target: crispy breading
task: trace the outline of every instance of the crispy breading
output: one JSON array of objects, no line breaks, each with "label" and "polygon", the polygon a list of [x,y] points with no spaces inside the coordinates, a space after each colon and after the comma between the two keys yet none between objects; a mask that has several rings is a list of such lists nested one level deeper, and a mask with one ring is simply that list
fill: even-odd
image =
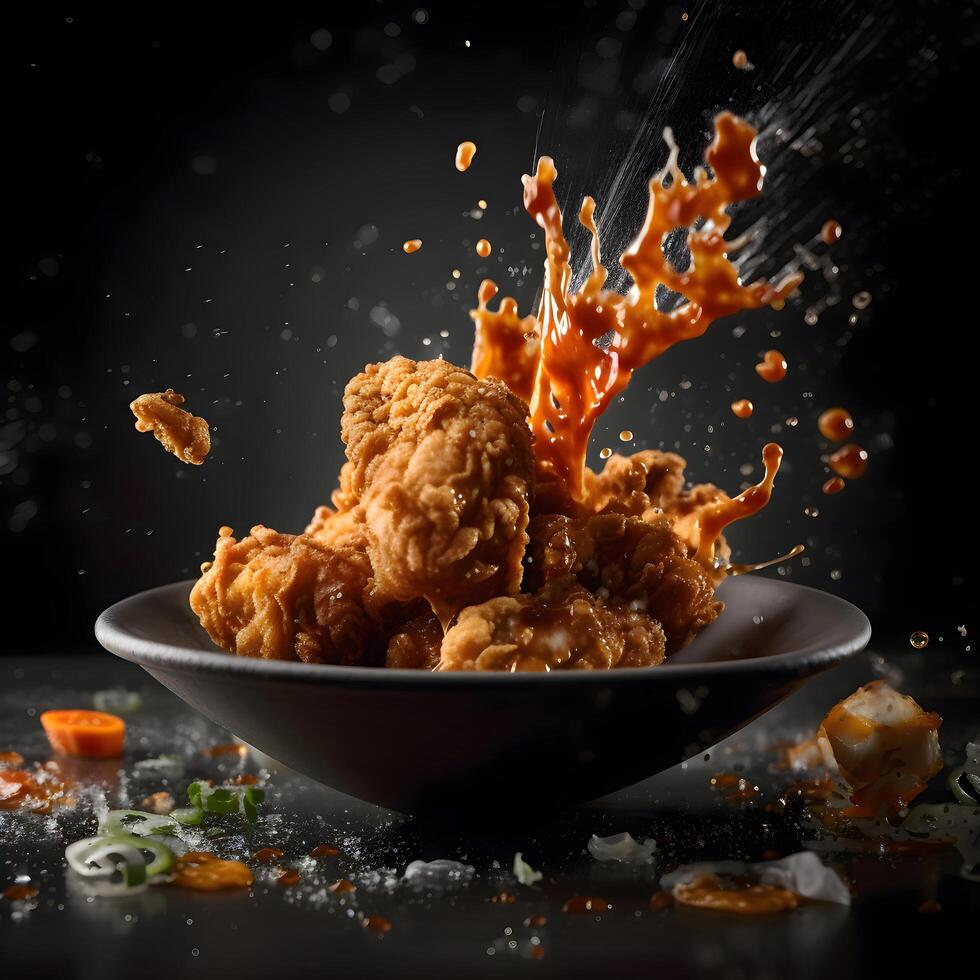
[{"label": "crispy breading", "polygon": [[322,546],[312,535],[288,535],[260,525],[252,528],[250,535],[237,542],[229,528],[222,528],[215,547],[214,560],[202,566],[202,576],[191,591],[190,605],[217,646],[236,654],[261,658],[350,665],[361,662],[378,630],[363,606],[362,598],[371,576],[370,561],[362,549],[342,545]]},{"label": "crispy breading", "polygon": [[609,605],[582,587],[572,576],[550,582],[535,594],[498,598],[464,609],[443,639],[439,670],[479,670],[538,671],[562,669],[601,669],[656,666],[665,659],[665,637],[660,625],[649,616],[626,605]]},{"label": "crispy breading", "polygon": [[185,401],[184,397],[168,388],[165,392],[143,394],[132,401],[129,406],[136,417],[135,429],[140,432],[152,432],[165,449],[184,463],[199,465],[203,463],[211,448],[209,425],[205,419],[195,416],[180,407]]},{"label": "crispy breading", "polygon": [[687,545],[676,534],[667,515],[649,513],[645,519],[612,512],[572,519],[562,515],[539,515],[530,522],[526,585],[531,588],[571,575],[588,591],[622,600],[649,614],[664,627],[668,654],[684,646],[700,629],[714,621],[724,605],[715,598],[712,575],[702,564],[689,557]]},{"label": "crispy breading", "polygon": [[534,468],[526,406],[499,381],[478,378],[443,360],[418,362],[397,356],[386,363],[371,365],[352,379],[345,390],[342,429],[349,465],[344,470],[341,493],[345,506],[354,501],[363,509],[376,594],[398,601],[426,598],[444,623],[462,607],[519,589]]},{"label": "crispy breading", "polygon": [[443,630],[437,618],[431,610],[427,610],[394,628],[389,637],[384,666],[393,668],[434,670],[439,662]]}]

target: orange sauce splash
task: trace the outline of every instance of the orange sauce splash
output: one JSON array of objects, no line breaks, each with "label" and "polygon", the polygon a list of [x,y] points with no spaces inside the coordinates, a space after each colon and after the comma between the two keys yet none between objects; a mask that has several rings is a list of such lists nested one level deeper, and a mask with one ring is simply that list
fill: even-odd
[{"label": "orange sauce splash", "polygon": [[460,172],[464,172],[468,170],[471,165],[477,151],[477,147],[475,143],[471,141],[463,141],[458,145],[455,158],[455,163],[456,169]]},{"label": "orange sauce splash", "polygon": [[783,449],[776,443],[768,443],[763,449],[763,458],[765,473],[763,480],[731,499],[719,500],[704,507],[699,515],[700,535],[696,558],[704,563],[713,560],[716,543],[726,527],[736,521],[749,517],[763,508],[770,500],[773,486],[783,455]]},{"label": "orange sauce splash", "polygon": [[741,419],[747,419],[753,414],[754,406],[750,400],[744,399],[733,401],[731,405],[731,410],[734,415]]},{"label": "orange sauce splash", "polygon": [[493,377],[503,381],[522,399],[529,402],[533,393],[533,385],[540,348],[540,343],[535,316],[520,317],[516,300],[503,296],[496,311],[490,309],[488,305],[498,292],[498,287],[491,279],[482,282],[478,292],[478,308],[469,312],[476,325],[471,370],[478,378]]},{"label": "orange sauce splash", "polygon": [[866,473],[868,466],[868,452],[856,444],[850,443],[842,447],[829,458],[828,462],[830,467],[838,476],[848,479],[856,479],[861,477]]},{"label": "orange sauce splash", "polygon": [[842,491],[845,487],[845,482],[839,475],[826,480],[822,487],[822,492],[826,495],[833,495]]},{"label": "orange sauce splash", "polygon": [[724,567],[726,572],[729,576],[736,576],[753,572],[777,565],[795,557],[804,552],[806,547],[802,544],[798,544],[782,555],[762,562],[750,563],[731,563]]},{"label": "orange sauce splash", "polygon": [[818,419],[818,430],[828,441],[841,442],[850,436],[854,429],[854,420],[848,411],[841,407],[833,407],[823,412]]},{"label": "orange sauce splash", "polygon": [[843,230],[841,224],[837,221],[832,219],[828,219],[821,228],[820,237],[824,244],[830,246],[840,239]]},{"label": "orange sauce splash", "polygon": [[770,350],[765,353],[762,361],[755,365],[756,372],[762,379],[770,383],[777,383],[785,378],[788,370],[788,364],[784,355],[776,350]]},{"label": "orange sauce splash", "polygon": [[[531,420],[539,460],[565,482],[575,500],[584,500],[585,455],[594,423],[627,384],[634,372],[680,341],[702,336],[714,320],[743,310],[778,304],[795,290],[802,277],[795,273],[776,283],[761,280],[745,285],[728,254],[744,243],[724,239],[731,221],[726,208],[760,194],[765,169],[756,155],[756,131],[747,123],[724,111],[715,119],[715,136],[705,155],[712,174],[699,167],[690,182],[677,164],[678,150],[668,130],[664,132],[671,150],[667,167],[650,181],[648,212],[642,229],[620,260],[634,282],[627,296],[607,289],[592,198],[585,198],[578,218],[592,235],[592,272],[577,291],[571,291],[570,252],[553,186],[558,173],[551,157],[540,157],[535,173],[524,177],[524,207],[545,234],[546,256],[543,293],[536,320],[537,356],[525,358],[520,369],[533,368],[533,376],[511,381],[517,368],[498,375],[519,394],[530,393]],[[477,336],[473,372],[486,377],[495,359],[484,352],[494,344],[480,329],[501,329],[501,323],[476,310]],[[672,230],[686,228],[691,261],[686,269],[676,269],[665,253],[664,242]],[[660,286],[682,298],[681,304],[669,309],[658,308],[657,295]]]}]

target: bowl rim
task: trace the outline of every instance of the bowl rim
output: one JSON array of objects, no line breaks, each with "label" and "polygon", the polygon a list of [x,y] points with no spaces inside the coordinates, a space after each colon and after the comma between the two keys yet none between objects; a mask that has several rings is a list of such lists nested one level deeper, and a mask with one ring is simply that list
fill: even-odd
[{"label": "bowl rim", "polygon": [[862,651],[870,639],[872,630],[868,616],[847,600],[811,587],[762,577],[751,580],[775,591],[796,593],[836,609],[839,619],[850,622],[844,639],[830,645],[820,640],[785,652],[749,658],[699,662],[664,663],[654,668],[646,667],[599,670],[536,672],[486,672],[472,671],[438,672],[396,668],[361,667],[274,660],[238,656],[221,650],[199,650],[134,635],[122,622],[137,608],[162,596],[190,590],[196,580],[188,579],[152,588],[120,600],[101,612],[94,625],[95,637],[104,648],[120,658],[143,666],[280,681],[377,687],[499,685],[607,685],[613,680],[632,681],[693,675],[706,678],[717,674],[788,672],[802,676],[820,672]]}]

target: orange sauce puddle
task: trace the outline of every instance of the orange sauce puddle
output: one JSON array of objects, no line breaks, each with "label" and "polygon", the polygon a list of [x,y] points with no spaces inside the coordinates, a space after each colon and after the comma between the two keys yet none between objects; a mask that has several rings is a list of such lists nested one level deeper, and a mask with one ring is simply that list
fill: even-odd
[{"label": "orange sauce puddle", "polygon": [[35,887],[27,884],[14,884],[7,887],[2,893],[4,898],[13,901],[26,901],[35,897],[39,894],[39,890]]},{"label": "orange sauce puddle", "polygon": [[760,788],[749,780],[734,773],[717,773],[709,780],[712,788],[719,791],[725,801],[731,804],[737,804],[754,801],[760,794]]},{"label": "orange sauce puddle", "polygon": [[602,898],[591,896],[574,896],[566,901],[563,906],[562,910],[567,913],[576,914],[585,914],[590,913],[599,914],[607,912],[611,910],[612,906]]},{"label": "orange sauce puddle", "polygon": [[277,885],[281,887],[290,887],[300,882],[301,878],[300,872],[295,869],[288,869],[282,869],[276,879]]},{"label": "orange sauce puddle", "polygon": [[674,900],[679,904],[704,909],[731,912],[744,915],[764,915],[773,914],[797,908],[800,900],[794,893],[779,887],[759,884],[733,888],[723,888],[717,876],[710,874],[701,874],[689,883],[676,885],[673,890]]},{"label": "orange sauce puddle", "polygon": [[41,814],[46,814],[61,806],[70,806],[76,801],[71,792],[75,783],[63,777],[58,762],[51,761],[42,765],[36,764],[31,770],[0,768],[0,811],[12,811],[17,810]]},{"label": "orange sauce puddle", "polygon": [[202,891],[214,891],[230,889],[249,888],[253,882],[252,874],[245,864],[239,861],[219,859],[213,852],[197,852],[191,851],[177,858],[173,883],[179,887]]}]

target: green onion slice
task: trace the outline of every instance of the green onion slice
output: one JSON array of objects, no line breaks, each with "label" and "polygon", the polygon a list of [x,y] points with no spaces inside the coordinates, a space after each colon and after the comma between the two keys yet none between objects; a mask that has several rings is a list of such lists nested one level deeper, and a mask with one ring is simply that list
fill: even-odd
[{"label": "green onion slice", "polygon": [[204,816],[204,812],[202,808],[198,806],[189,806],[175,809],[171,812],[170,817],[179,824],[191,826],[198,826],[203,822]]},{"label": "green onion slice", "polygon": [[99,827],[100,836],[109,836],[131,834],[141,837],[155,834],[160,835],[173,835],[176,831],[175,821],[171,816],[151,813],[145,811],[120,809],[110,811]]},{"label": "green onion slice", "polygon": [[[171,850],[159,842],[126,834],[87,838],[69,845],[65,851],[66,860],[73,871],[85,878],[107,878],[121,871],[125,884],[133,886],[143,883],[149,878],[169,872],[173,866],[174,856]],[[145,856],[147,850],[153,857],[148,863]]]}]

